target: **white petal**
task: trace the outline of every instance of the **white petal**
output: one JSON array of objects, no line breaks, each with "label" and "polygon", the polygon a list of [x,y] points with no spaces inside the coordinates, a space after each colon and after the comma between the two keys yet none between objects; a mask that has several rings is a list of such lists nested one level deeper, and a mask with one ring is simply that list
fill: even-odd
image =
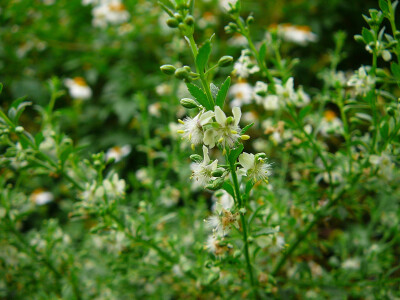
[{"label": "white petal", "polygon": [[225,114],[218,105],[217,107],[216,105],[215,110],[215,116],[216,120],[220,125],[225,126],[226,120],[227,119]]},{"label": "white petal", "polygon": [[200,125],[203,126],[208,123],[209,123],[209,122],[214,116],[214,112],[212,111],[208,111],[202,114],[201,115],[199,119]]},{"label": "white petal", "polygon": [[214,148],[215,144],[216,135],[216,131],[213,129],[208,129],[204,134],[204,136],[203,141],[205,145],[209,146],[210,149]]},{"label": "white petal", "polygon": [[239,157],[239,162],[243,167],[246,171],[254,167],[254,163],[255,157],[253,154],[248,154],[250,153],[243,152]]},{"label": "white petal", "polygon": [[206,165],[210,162],[210,159],[208,153],[208,149],[207,147],[203,145],[203,151],[204,157],[203,164]]},{"label": "white petal", "polygon": [[239,124],[241,117],[241,111],[240,107],[234,107],[232,111],[233,112],[234,120],[234,124],[237,126]]}]

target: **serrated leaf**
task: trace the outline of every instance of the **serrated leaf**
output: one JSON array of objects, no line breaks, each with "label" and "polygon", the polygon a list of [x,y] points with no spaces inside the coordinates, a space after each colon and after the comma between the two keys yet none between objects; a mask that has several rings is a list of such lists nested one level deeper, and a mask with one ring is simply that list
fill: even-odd
[{"label": "serrated leaf", "polygon": [[374,37],[371,31],[364,27],[362,30],[362,35],[364,39],[364,40],[366,43],[367,44],[374,42]]},{"label": "serrated leaf", "polygon": [[266,43],[264,42],[261,46],[259,52],[259,58],[261,62],[264,62],[266,57],[267,49]]},{"label": "serrated leaf", "polygon": [[210,41],[206,41],[199,49],[198,54],[196,58],[196,65],[198,69],[199,72],[204,72],[211,52],[211,45]]},{"label": "serrated leaf", "polygon": [[209,110],[212,110],[213,108],[209,103],[206,95],[203,91],[202,89],[201,89],[197,86],[191,83],[187,83],[187,87],[191,95],[203,106]]},{"label": "serrated leaf", "polygon": [[239,155],[241,154],[244,148],[245,147],[241,144],[238,144],[240,145],[236,148],[231,150],[228,157],[231,164],[237,163],[236,162],[237,160]]},{"label": "serrated leaf", "polygon": [[379,6],[382,11],[385,15],[388,15],[389,13],[389,8],[388,4],[386,0],[379,0]]},{"label": "serrated leaf", "polygon": [[219,88],[212,83],[210,85],[210,89],[214,100],[215,100],[219,91]]},{"label": "serrated leaf", "polygon": [[227,78],[221,86],[216,98],[216,105],[223,109],[224,103],[227,96],[228,91],[231,83],[231,78],[228,76]]},{"label": "serrated leaf", "polygon": [[255,123],[252,123],[247,125],[242,129],[240,134],[242,135],[246,133],[254,124]]}]

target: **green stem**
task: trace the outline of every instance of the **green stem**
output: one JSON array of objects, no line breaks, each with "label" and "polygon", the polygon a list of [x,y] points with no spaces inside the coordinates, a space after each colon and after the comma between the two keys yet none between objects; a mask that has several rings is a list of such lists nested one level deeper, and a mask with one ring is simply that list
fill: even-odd
[{"label": "green stem", "polygon": [[351,145],[351,139],[348,121],[344,110],[344,103],[341,91],[340,89],[337,89],[338,100],[338,104],[340,111],[344,129],[344,136],[346,144],[347,152],[349,160],[349,175],[351,175],[352,171],[352,164]]},{"label": "green stem", "polygon": [[[244,214],[240,213],[240,217],[242,226],[242,231],[244,247],[244,252],[246,261],[247,269],[248,276],[254,298],[257,298],[256,290],[257,284],[253,274],[253,270],[252,265],[250,259],[248,242],[247,221]],[[226,159],[229,163],[232,178],[234,186],[236,204],[237,204],[239,208],[246,208],[242,200],[238,181],[236,172],[236,168],[235,163],[230,160],[228,156],[226,156]]]}]

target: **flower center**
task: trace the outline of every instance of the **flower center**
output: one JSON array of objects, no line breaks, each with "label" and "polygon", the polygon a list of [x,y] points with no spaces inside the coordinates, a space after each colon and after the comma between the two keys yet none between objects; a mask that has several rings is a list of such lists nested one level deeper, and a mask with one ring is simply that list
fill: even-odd
[{"label": "flower center", "polygon": [[75,84],[79,85],[80,86],[87,86],[87,84],[85,80],[83,79],[85,78],[79,77],[75,77],[73,80]]},{"label": "flower center", "polygon": [[324,118],[329,122],[333,121],[336,117],[336,113],[335,112],[331,110],[328,110],[324,112]]}]

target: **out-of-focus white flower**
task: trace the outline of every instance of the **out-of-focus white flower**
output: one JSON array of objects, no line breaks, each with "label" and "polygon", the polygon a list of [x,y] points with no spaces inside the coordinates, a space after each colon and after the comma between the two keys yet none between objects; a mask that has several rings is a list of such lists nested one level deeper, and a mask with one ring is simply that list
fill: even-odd
[{"label": "out-of-focus white flower", "polygon": [[360,267],[360,259],[358,258],[348,258],[348,259],[342,262],[341,266],[343,269],[350,270],[358,270]]},{"label": "out-of-focus white flower", "polygon": [[67,87],[72,98],[77,99],[86,100],[92,97],[92,91],[90,87],[89,87],[83,77],[76,77],[72,79],[68,78],[64,80],[64,83]]},{"label": "out-of-focus white flower", "polygon": [[205,249],[212,253],[216,255],[221,255],[228,251],[229,249],[228,245],[223,245],[223,243],[221,237],[218,237],[213,234],[211,234],[208,238],[205,247]]},{"label": "out-of-focus white flower", "polygon": [[239,33],[235,33],[227,42],[230,46],[239,47],[247,46],[248,42],[246,38],[246,37]]},{"label": "out-of-focus white flower", "polygon": [[118,31],[119,35],[121,35],[121,36],[132,32],[134,28],[133,24],[129,23],[124,23],[119,26]]},{"label": "out-of-focus white flower", "polygon": [[51,192],[43,190],[44,189],[35,189],[30,196],[31,201],[40,206],[51,202],[54,200],[54,196]]},{"label": "out-of-focus white flower", "polygon": [[149,175],[148,170],[146,168],[142,168],[138,170],[137,170],[135,174],[136,175],[136,179],[140,182],[145,185],[147,185],[151,183],[151,179]]},{"label": "out-of-focus white flower", "polygon": [[161,115],[161,103],[159,102],[155,102],[157,103],[154,103],[148,106],[148,108],[149,114],[155,117],[160,117]]},{"label": "out-of-focus white flower", "polygon": [[163,83],[159,85],[156,88],[156,93],[161,96],[163,96],[171,94],[172,90],[170,85],[165,83]]},{"label": "out-of-focus white flower", "polygon": [[324,112],[324,116],[318,128],[318,130],[323,136],[327,136],[330,134],[335,134],[337,135],[342,133],[342,129],[343,125],[342,122],[337,116],[335,112],[331,110],[328,110]]},{"label": "out-of-focus white flower", "polygon": [[222,9],[229,11],[231,8],[231,6],[235,6],[237,1],[239,0],[219,0],[219,4]]},{"label": "out-of-focus white flower", "polygon": [[212,207],[212,210],[218,212],[216,213],[221,213],[223,209],[227,210],[231,210],[233,208],[234,204],[234,200],[232,196],[227,192],[224,190],[219,190],[214,193],[214,194],[212,198],[215,203]]},{"label": "out-of-focus white flower", "polygon": [[254,74],[260,70],[257,64],[251,60],[250,55],[250,51],[246,49],[241,51],[241,55],[237,61],[235,62],[234,67],[233,73],[234,73],[240,78],[248,78],[250,74]]},{"label": "out-of-focus white flower", "polygon": [[301,26],[289,24],[279,24],[277,27],[278,36],[279,34],[282,38],[282,39],[288,42],[292,42],[299,45],[304,46],[308,44],[310,42],[316,42],[318,38],[316,34],[312,32],[311,33],[311,28],[308,26]]},{"label": "out-of-focus white flower", "polygon": [[98,27],[105,28],[108,24],[115,25],[124,23],[128,21],[130,17],[130,15],[125,6],[120,0],[104,0],[99,5],[94,7],[92,11],[93,19],[93,26]]},{"label": "out-of-focus white flower", "polygon": [[375,84],[375,78],[367,74],[370,68],[368,65],[368,67],[362,66],[357,70],[353,76],[348,80],[347,85],[354,88],[356,95],[360,95],[364,96],[373,88]]},{"label": "out-of-focus white flower", "polygon": [[233,85],[232,85],[229,91],[229,95],[233,98],[230,104],[231,108],[236,106],[240,107],[243,105],[252,103],[251,102],[253,93],[253,89],[250,84],[244,81],[241,81],[237,83]]},{"label": "out-of-focus white flower", "polygon": [[201,18],[197,20],[197,24],[199,27],[199,28],[203,29],[209,26],[213,26],[217,23],[217,19],[213,13],[208,11],[204,13]]},{"label": "out-of-focus white flower", "polygon": [[229,233],[233,226],[237,228],[239,227],[239,222],[238,224],[239,217],[239,213],[233,213],[229,210],[223,208],[222,207],[220,212],[217,211],[212,215],[205,220],[206,223],[209,228],[212,229],[214,235],[216,235],[220,237],[224,237],[225,236]]},{"label": "out-of-focus white flower", "polygon": [[271,164],[267,163],[266,162],[265,154],[260,153],[256,155],[244,152],[239,156],[239,162],[243,168],[242,170],[245,175],[250,179],[256,182],[260,180],[268,180],[268,178],[271,174]]},{"label": "out-of-focus white flower", "polygon": [[104,192],[107,194],[108,198],[117,198],[125,195],[125,191],[126,185],[125,180],[119,178],[118,174],[115,173],[111,178],[111,180],[106,178],[103,182]]},{"label": "out-of-focus white flower", "polygon": [[125,145],[121,147],[117,146],[115,146],[109,149],[108,150],[105,156],[106,161],[109,161],[110,159],[114,159],[115,162],[118,162],[123,158],[129,155],[131,151],[131,146],[129,145]]},{"label": "out-of-focus white flower", "polygon": [[199,182],[202,186],[206,186],[213,177],[212,174],[217,168],[218,159],[211,162],[211,161],[208,154],[208,149],[207,147],[203,145],[203,155],[204,157],[202,162],[192,164],[192,178]]},{"label": "out-of-focus white flower", "polygon": [[379,168],[378,174],[382,176],[387,179],[392,179],[393,173],[395,169],[395,165],[391,158],[388,154],[384,153],[380,154],[382,155],[371,155],[369,159],[369,161],[372,165],[380,167]]}]

